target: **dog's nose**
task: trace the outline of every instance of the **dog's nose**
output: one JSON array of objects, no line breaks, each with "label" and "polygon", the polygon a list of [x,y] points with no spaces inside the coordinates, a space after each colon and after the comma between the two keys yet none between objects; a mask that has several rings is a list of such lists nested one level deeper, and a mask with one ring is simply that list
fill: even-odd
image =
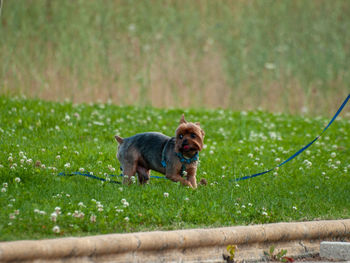
[{"label": "dog's nose", "polygon": [[185,138],[182,144],[184,145],[188,144],[188,140],[186,139]]}]

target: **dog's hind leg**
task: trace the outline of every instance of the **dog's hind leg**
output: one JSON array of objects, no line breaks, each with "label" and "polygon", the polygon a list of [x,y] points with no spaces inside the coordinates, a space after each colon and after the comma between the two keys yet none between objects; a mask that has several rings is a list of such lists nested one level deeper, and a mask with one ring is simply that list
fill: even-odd
[{"label": "dog's hind leg", "polygon": [[137,165],[137,171],[136,169],[138,176],[138,177],[140,184],[146,184],[148,183],[150,178],[150,174],[149,170],[143,167],[144,166]]}]

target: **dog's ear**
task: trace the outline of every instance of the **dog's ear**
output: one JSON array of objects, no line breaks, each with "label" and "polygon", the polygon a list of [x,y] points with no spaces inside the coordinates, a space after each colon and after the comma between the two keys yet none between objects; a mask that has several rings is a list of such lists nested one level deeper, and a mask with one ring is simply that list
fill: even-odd
[{"label": "dog's ear", "polygon": [[117,135],[115,135],[115,138],[119,144],[122,144],[124,141],[125,140],[121,137]]},{"label": "dog's ear", "polygon": [[200,127],[200,122],[195,122],[196,125]]},{"label": "dog's ear", "polygon": [[180,120],[180,124],[186,124],[187,122],[184,117],[184,114],[182,114],[182,116]]}]

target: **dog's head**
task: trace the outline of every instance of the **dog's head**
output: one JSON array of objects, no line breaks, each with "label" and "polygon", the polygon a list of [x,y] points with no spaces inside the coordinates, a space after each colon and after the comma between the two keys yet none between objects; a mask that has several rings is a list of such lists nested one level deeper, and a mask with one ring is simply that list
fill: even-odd
[{"label": "dog's head", "polygon": [[175,136],[175,151],[182,153],[186,157],[191,158],[197,153],[202,150],[203,146],[205,132],[201,128],[199,122],[193,123],[185,121],[184,115],[182,115],[179,126],[176,130]]}]

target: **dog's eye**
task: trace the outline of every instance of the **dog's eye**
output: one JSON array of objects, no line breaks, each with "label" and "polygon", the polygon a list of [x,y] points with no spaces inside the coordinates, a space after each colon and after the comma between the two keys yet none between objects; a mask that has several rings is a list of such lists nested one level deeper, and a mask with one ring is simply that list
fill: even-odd
[{"label": "dog's eye", "polygon": [[180,134],[179,137],[181,139],[183,139],[183,134]]},{"label": "dog's eye", "polygon": [[191,138],[194,139],[196,138],[196,134],[192,133],[191,134]]}]

